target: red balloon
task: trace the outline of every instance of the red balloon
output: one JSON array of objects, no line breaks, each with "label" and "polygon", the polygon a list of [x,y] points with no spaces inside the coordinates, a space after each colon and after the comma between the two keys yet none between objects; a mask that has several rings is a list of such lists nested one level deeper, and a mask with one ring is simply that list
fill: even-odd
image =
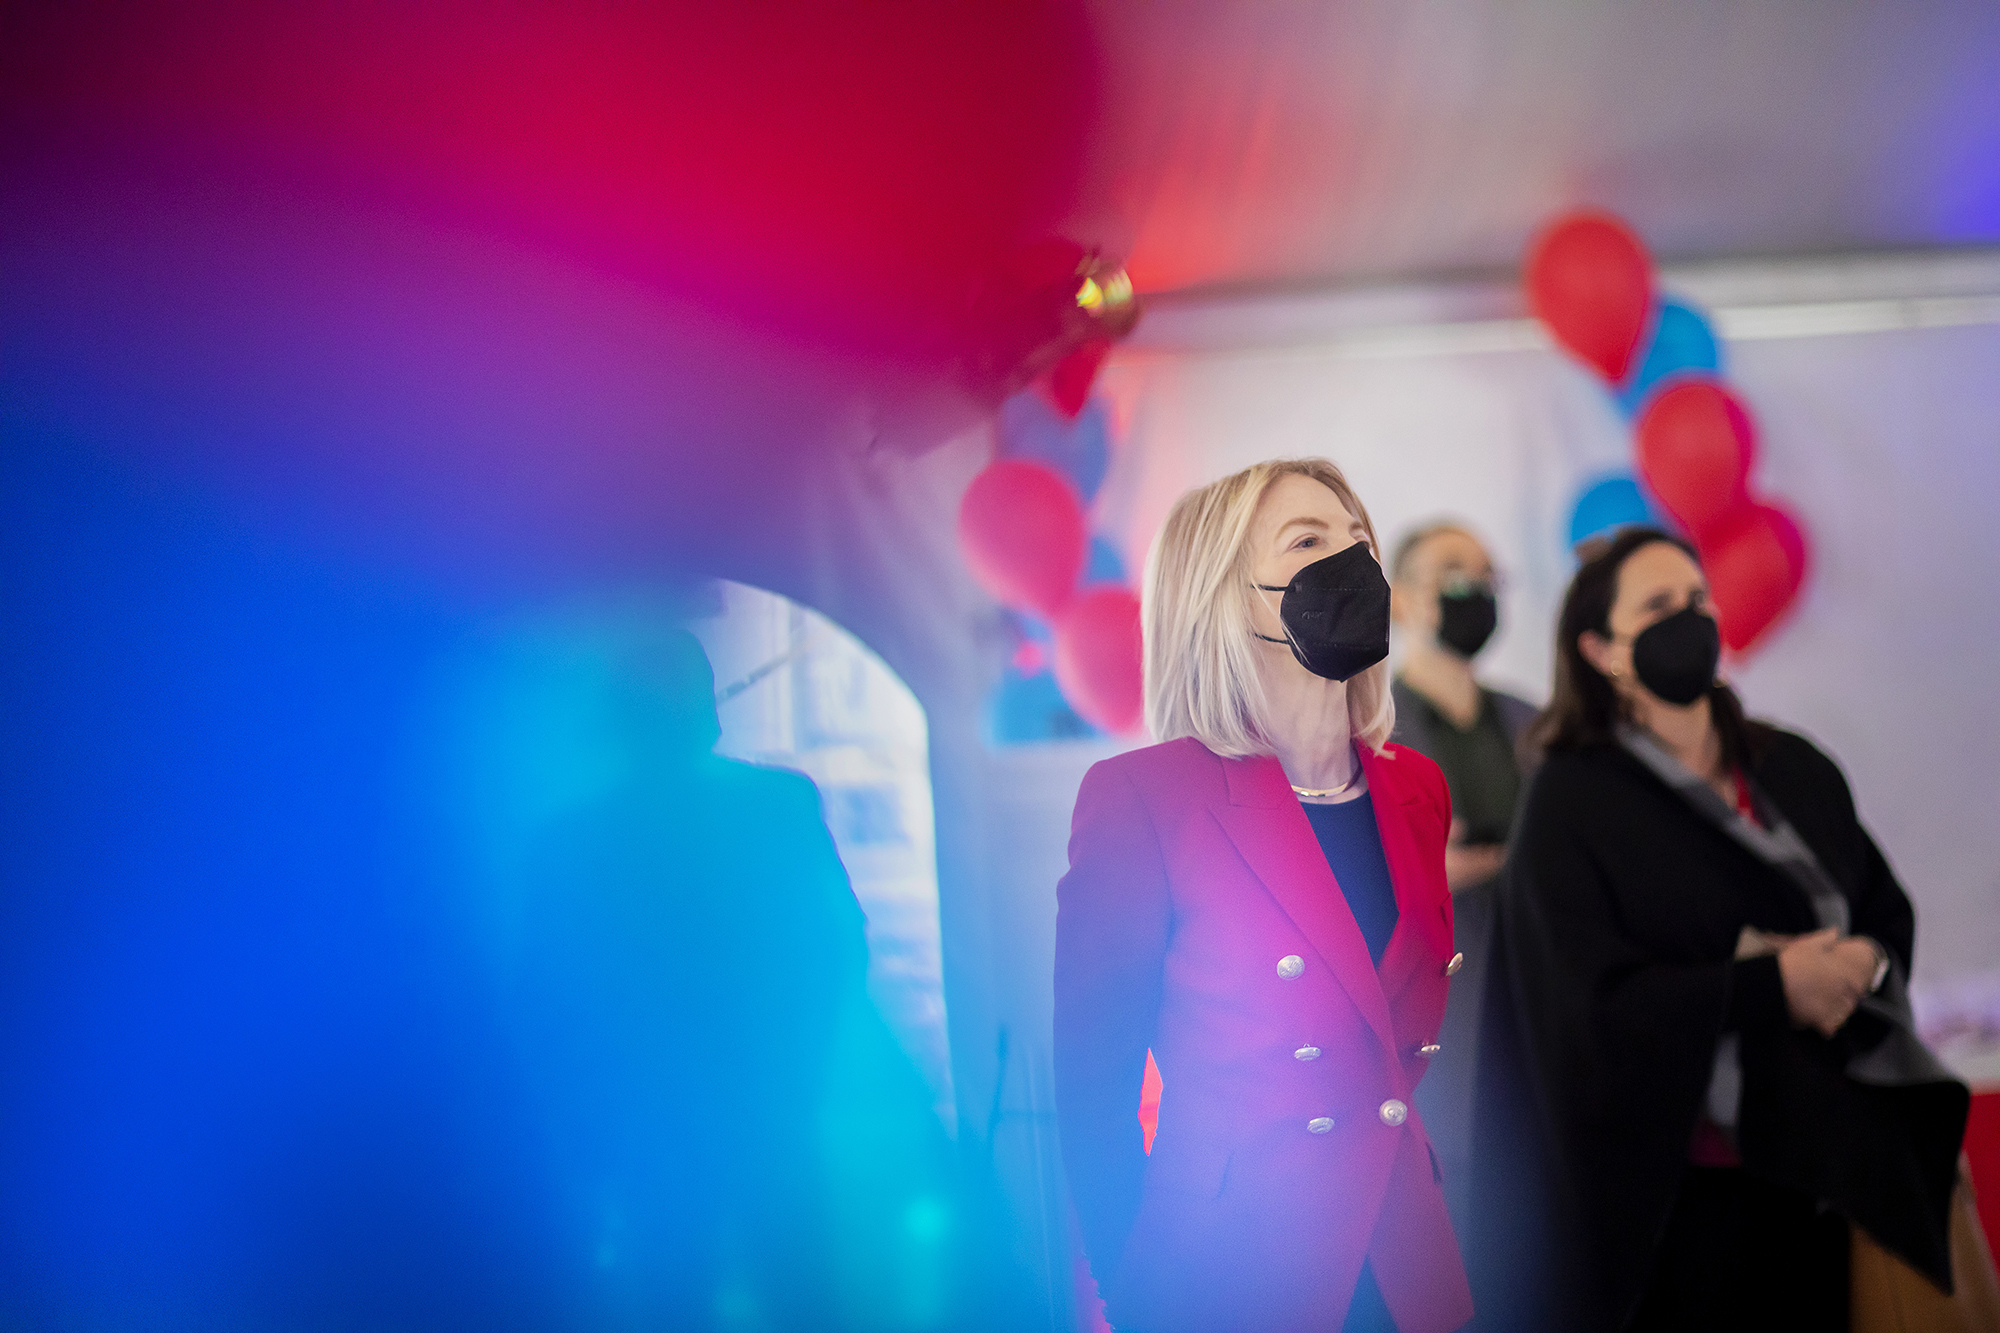
[{"label": "red balloon", "polygon": [[958,517],[959,540],[970,569],[980,586],[1002,604],[1053,620],[1070,602],[1086,562],[1088,542],[1083,506],[1074,485],[1061,473],[1039,462],[999,459],[976,476],[963,497]]},{"label": "red balloon", "polygon": [[1136,733],[1143,725],[1142,641],[1139,598],[1128,589],[1115,585],[1098,585],[1080,593],[1055,624],[1054,673],[1064,696],[1079,715],[1100,728],[1118,735]]},{"label": "red balloon", "polygon": [[1061,237],[1051,237],[1026,246],[1014,253],[1006,266],[1007,275],[1013,285],[1026,291],[1067,285],[1065,294],[1072,296],[1081,282],[1081,268],[1089,252],[1077,242]]},{"label": "red balloon", "polygon": [[1112,347],[1108,340],[1095,340],[1072,352],[1055,366],[1048,377],[1048,396],[1065,419],[1073,421],[1079,416],[1088,399],[1098,371]]},{"label": "red balloon", "polygon": [[1748,502],[1746,487],[1755,452],[1754,426],[1747,411],[1729,391],[1713,380],[1690,380],[1671,385],[1651,398],[1637,425],[1637,463],[1648,486],[1665,507],[1696,538],[1733,521]]},{"label": "red balloon", "polygon": [[1641,240],[1623,221],[1608,213],[1583,211],[1560,218],[1537,236],[1527,256],[1525,279],[1531,307],[1560,344],[1614,383],[1622,381],[1644,338],[1653,295],[1650,262]]},{"label": "red balloon", "polygon": [[1799,525],[1785,510],[1769,504],[1753,502],[1701,544],[1703,561],[1725,646],[1735,653],[1745,653],[1775,623],[1795,599],[1809,568],[1807,545]]}]

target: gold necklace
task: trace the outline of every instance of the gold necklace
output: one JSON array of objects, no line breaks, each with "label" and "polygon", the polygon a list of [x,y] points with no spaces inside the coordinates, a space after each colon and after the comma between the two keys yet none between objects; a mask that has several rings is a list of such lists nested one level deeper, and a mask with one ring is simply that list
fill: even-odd
[{"label": "gold necklace", "polygon": [[1322,790],[1308,789],[1291,783],[1291,789],[1299,796],[1309,798],[1327,798],[1340,795],[1353,786],[1363,775],[1358,767],[1346,782],[1334,788]]}]

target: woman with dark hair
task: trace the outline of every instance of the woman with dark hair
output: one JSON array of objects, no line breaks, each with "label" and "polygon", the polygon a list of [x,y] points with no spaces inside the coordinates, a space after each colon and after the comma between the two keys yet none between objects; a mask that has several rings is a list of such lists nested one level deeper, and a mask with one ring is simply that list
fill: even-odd
[{"label": "woman with dark hair", "polygon": [[1847,1329],[1850,1225],[1950,1290],[1947,1219],[1969,1097],[1911,1033],[1906,993],[1914,925],[1910,902],[1858,816],[1839,767],[1804,738],[1746,718],[1734,692],[1716,679],[1721,639],[1702,569],[1690,545],[1655,529],[1626,531],[1578,570],[1561,610],[1553,699],[1528,736],[1541,755],[1516,831],[1499,914],[1512,1025],[1530,1078],[1559,1270],[1545,1286],[1565,1307],[1525,1319],[1527,1326],[1598,1329]]}]

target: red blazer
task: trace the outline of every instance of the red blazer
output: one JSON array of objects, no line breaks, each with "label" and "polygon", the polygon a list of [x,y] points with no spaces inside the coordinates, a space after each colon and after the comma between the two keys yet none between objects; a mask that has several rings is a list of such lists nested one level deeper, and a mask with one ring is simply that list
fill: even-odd
[{"label": "red blazer", "polygon": [[[1366,1257],[1401,1333],[1443,1333],[1469,1321],[1473,1308],[1429,1143],[1411,1097],[1442,1019],[1453,956],[1452,908],[1443,865],[1450,797],[1435,763],[1393,743],[1383,757],[1359,746],[1400,914],[1378,971],[1304,813],[1274,757],[1226,760],[1186,738],[1101,761],[1084,778],[1074,811],[1069,870],[1059,885],[1055,988],[1055,1071],[1064,1161],[1088,1253],[1113,1325],[1138,1330],[1338,1330]],[[1147,1049],[1152,1049],[1164,1082],[1153,1152],[1146,1156],[1136,1115]]]}]

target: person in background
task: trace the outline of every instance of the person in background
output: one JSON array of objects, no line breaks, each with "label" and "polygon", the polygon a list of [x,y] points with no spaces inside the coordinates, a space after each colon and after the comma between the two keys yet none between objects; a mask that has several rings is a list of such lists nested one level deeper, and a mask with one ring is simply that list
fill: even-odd
[{"label": "person in background", "polygon": [[1510,1029],[1522,1038],[1518,1061],[1489,1053],[1481,1072],[1481,1129],[1509,1115],[1485,1100],[1493,1074],[1525,1074],[1527,1152],[1480,1151],[1480,1172],[1541,1156],[1534,1185],[1480,1194],[1514,1235],[1539,1230],[1516,1248],[1522,1267],[1555,1265],[1519,1286],[1548,1304],[1503,1318],[1501,1288],[1480,1285],[1483,1327],[1670,1330],[1849,1329],[1849,1253],[1879,1243],[1943,1289],[1953,1281],[1946,1227],[1969,1096],[1914,1036],[1906,993],[1915,923],[1909,899],[1859,818],[1840,767],[1805,738],[1746,718],[1735,692],[1717,679],[1720,635],[1704,572],[1691,545],[1657,529],[1628,529],[1577,571],[1560,612],[1553,698],[1528,737],[1542,757],[1528,786],[1500,893],[1495,978],[1487,1039]]},{"label": "person in background", "polygon": [[[836,1304],[837,1283],[826,1240],[828,1200],[814,1136],[798,1133],[797,1120],[817,1117],[826,1097],[838,1015],[865,1002],[866,924],[821,814],[819,793],[803,775],[727,760],[711,752],[720,734],[709,662],[692,634],[676,627],[596,651],[601,688],[575,706],[597,705],[607,776],[531,833],[492,941],[509,1030],[567,1219],[562,1245],[588,1325],[613,1333],[656,1326],[707,1327],[713,1311],[736,1311],[768,1327],[799,1329]],[[783,1058],[772,1056],[773,1034],[783,1034]]]},{"label": "person in background", "polygon": [[710,664],[697,639],[682,627],[664,627],[592,648],[572,645],[531,697],[570,700],[561,716],[598,767],[567,778],[565,809],[527,833],[516,872],[496,888],[490,942],[498,991],[546,1177],[557,1195],[550,1252],[570,1320],[546,1318],[536,1327],[606,1332],[751,1328],[786,1333],[1033,1328],[1026,1288],[995,1236],[986,1182],[967,1172],[932,1110],[930,1092],[868,997],[866,924],[809,777],[715,754],[721,732]]},{"label": "person in background", "polygon": [[1417,528],[1400,540],[1391,563],[1392,615],[1400,639],[1401,662],[1393,687],[1397,740],[1437,762],[1449,787],[1453,818],[1445,854],[1446,876],[1453,895],[1456,945],[1466,961],[1454,983],[1429,1073],[1416,1096],[1440,1158],[1448,1204],[1461,1237],[1468,1234],[1470,1164],[1476,1048],[1492,934],[1496,878],[1506,857],[1506,843],[1523,783],[1517,741],[1537,712],[1533,704],[1480,683],[1472,665],[1498,625],[1497,576],[1486,548],[1463,525],[1439,521]]},{"label": "person in background", "polygon": [[[1410,1106],[1456,970],[1444,856],[1449,806],[1444,781],[1432,761],[1390,742],[1389,589],[1367,513],[1339,470],[1323,458],[1266,462],[1182,496],[1167,519],[1150,560],[1144,609],[1146,715],[1157,744],[1094,764],[1079,788],[1056,928],[1054,1062],[1063,1157],[1085,1246],[1112,1324],[1126,1333],[1249,1329],[1445,1333],[1471,1319],[1471,1300],[1421,1114]],[[1149,1047],[1163,1079],[1156,1134],[1148,1156],[1136,1114]]]}]

